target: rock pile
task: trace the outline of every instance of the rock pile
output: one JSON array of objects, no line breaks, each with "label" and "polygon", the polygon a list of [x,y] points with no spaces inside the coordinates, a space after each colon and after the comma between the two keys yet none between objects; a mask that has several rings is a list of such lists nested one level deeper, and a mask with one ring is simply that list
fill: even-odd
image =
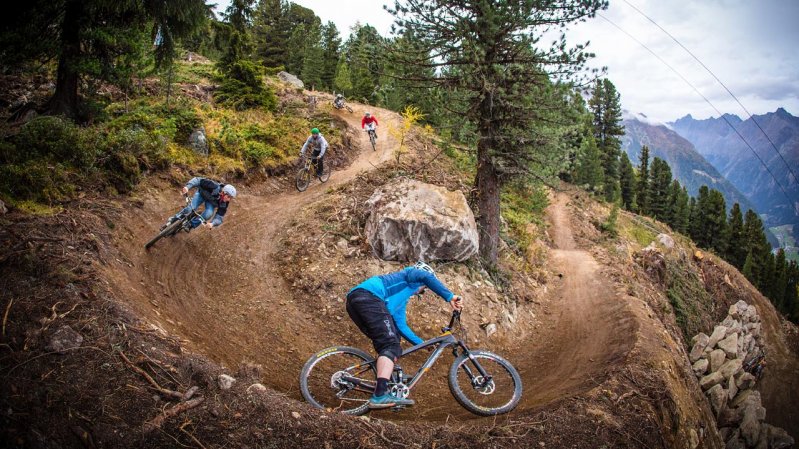
[{"label": "rock pile", "polygon": [[710,336],[701,333],[692,338],[693,345],[689,356],[694,371],[716,417],[718,429],[726,444],[726,449],[745,449],[749,448],[766,449],[779,449],[791,447],[794,441],[784,430],[765,423],[766,410],[761,403],[760,393],[753,389],[757,379],[744,369],[744,365],[762,353],[760,344],[761,332],[760,318],[755,307],[740,301],[730,307],[728,315],[720,324],[716,326]]}]

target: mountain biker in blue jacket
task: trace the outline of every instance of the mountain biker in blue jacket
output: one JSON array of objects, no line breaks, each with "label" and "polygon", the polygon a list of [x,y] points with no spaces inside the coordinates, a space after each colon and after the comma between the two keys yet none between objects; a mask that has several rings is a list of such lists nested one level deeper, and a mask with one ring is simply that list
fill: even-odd
[{"label": "mountain biker in blue jacket", "polygon": [[[235,187],[229,184],[222,184],[206,178],[198,177],[194,177],[182,188],[182,192],[185,196],[193,188],[197,188],[190,204],[168,220],[167,225],[168,225],[186,214],[190,213],[192,209],[197,210],[201,205],[205,205],[201,215],[206,227],[210,229],[220,226],[223,222],[223,218],[227,211],[228,206],[231,200],[236,197],[237,193]],[[195,228],[201,224],[201,220],[196,217],[184,225],[184,229],[188,231]]]},{"label": "mountain biker in blue jacket", "polygon": [[317,175],[321,177],[323,169],[324,156],[329,145],[325,138],[323,137],[318,128],[313,128],[311,131],[311,136],[308,137],[302,148],[300,154],[303,158],[308,147],[312,148],[312,152],[311,157],[317,160]]},{"label": "mountain biker in blue jacket", "polygon": [[415,401],[405,398],[398,398],[388,393],[387,385],[396,361],[402,353],[400,342],[400,336],[415,345],[424,342],[407,326],[406,315],[406,307],[411,296],[423,293],[424,289],[428,288],[446,301],[456,310],[461,310],[463,298],[450,292],[437,278],[432,268],[423,262],[419,262],[413,266],[396,272],[369,278],[348,292],[346,306],[348,314],[362,332],[371,339],[378,355],[377,364],[377,388],[368,403],[369,409],[381,409],[401,405],[413,405]]}]

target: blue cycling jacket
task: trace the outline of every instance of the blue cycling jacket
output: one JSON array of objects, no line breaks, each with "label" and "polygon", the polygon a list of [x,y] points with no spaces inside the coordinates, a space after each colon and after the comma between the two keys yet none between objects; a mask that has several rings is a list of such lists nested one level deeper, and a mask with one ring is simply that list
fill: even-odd
[{"label": "blue cycling jacket", "polygon": [[421,286],[426,286],[447,302],[451,301],[454,295],[432,274],[424,270],[409,267],[400,271],[370,278],[355,287],[351,291],[359,288],[367,290],[385,302],[388,310],[394,319],[396,326],[402,337],[416,345],[424,341],[413,332],[407,324],[406,315],[406,307],[409,299]]}]

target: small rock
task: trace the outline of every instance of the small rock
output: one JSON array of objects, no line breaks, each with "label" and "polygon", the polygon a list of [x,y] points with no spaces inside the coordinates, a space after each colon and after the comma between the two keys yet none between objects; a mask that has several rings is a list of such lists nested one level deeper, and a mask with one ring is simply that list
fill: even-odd
[{"label": "small rock", "polygon": [[719,326],[715,326],[714,330],[708,340],[707,345],[712,348],[713,347],[726,336],[727,327],[722,325],[717,325]]},{"label": "small rock", "polygon": [[724,363],[726,359],[726,355],[724,351],[720,349],[715,349],[709,354],[710,372],[715,372],[719,370],[719,369]]},{"label": "small rock", "polygon": [[692,449],[696,449],[699,445],[699,441],[700,443],[699,437],[695,429],[691,428],[689,432],[689,436],[690,448]]},{"label": "small rock", "polygon": [[793,447],[795,440],[783,429],[766,424],[764,427],[768,430],[768,447],[771,449],[785,449]]},{"label": "small rock", "polygon": [[497,332],[497,325],[493,323],[489,323],[485,328],[486,336],[490,337]]},{"label": "small rock", "polygon": [[209,148],[204,127],[200,127],[200,128],[193,130],[188,139],[188,144],[196,154],[207,157],[209,153]]},{"label": "small rock", "polygon": [[715,384],[712,388],[708,389],[706,393],[708,396],[711,407],[715,414],[718,416],[725,407],[726,407],[728,395],[726,391],[720,384]]},{"label": "small rock", "polygon": [[7,213],[8,211],[8,210],[5,204],[1,199],[0,201],[0,215],[3,215]]},{"label": "small rock", "polygon": [[298,419],[302,416],[297,412],[295,411],[292,411],[291,414],[293,418]]},{"label": "small rock", "polygon": [[[742,420],[743,410],[740,408],[735,408],[725,407],[719,415],[718,414],[717,425],[720,427],[734,427],[738,425]],[[726,440],[730,438],[726,438]]]},{"label": "small rock", "polygon": [[263,392],[267,391],[267,389],[263,384],[259,383],[256,383],[249,386],[246,391],[250,394],[258,392]]},{"label": "small rock", "polygon": [[704,352],[710,338],[703,334],[699,334],[693,347],[689,355],[689,358],[692,363],[697,361],[701,357]]},{"label": "small rock", "polygon": [[734,399],[738,392],[738,389],[734,376],[730,376],[727,381],[728,385],[728,393],[729,397],[727,398],[730,400]]},{"label": "small rock", "polygon": [[64,353],[68,350],[75,348],[80,347],[84,339],[82,335],[67,325],[64,325],[54,332],[46,348],[49,351],[53,352]]},{"label": "small rock", "polygon": [[709,363],[707,359],[702,358],[693,364],[692,368],[695,375],[700,376],[704,375],[707,371]]},{"label": "small rock", "polygon": [[728,361],[724,363],[718,371],[724,379],[726,379],[738,373],[742,368],[742,361],[739,359],[734,359]]},{"label": "small rock", "polygon": [[666,248],[669,249],[673,248],[675,243],[673,238],[670,236],[666,234],[661,233],[656,237],[659,242]]},{"label": "small rock", "polygon": [[736,377],[736,383],[740,391],[741,390],[748,390],[752,388],[756,382],[756,378],[751,373],[745,372],[741,372],[743,373]]},{"label": "small rock", "polygon": [[218,377],[218,381],[219,385],[222,390],[229,390],[237,380],[233,377],[225,374],[223,374]]},{"label": "small rock", "polygon": [[738,334],[733,334],[728,337],[720,341],[717,346],[725,352],[728,358],[736,358],[738,354]]},{"label": "small rock", "polygon": [[714,372],[701,378],[699,382],[700,386],[703,390],[708,390],[712,387],[722,382],[725,378],[718,372]]}]

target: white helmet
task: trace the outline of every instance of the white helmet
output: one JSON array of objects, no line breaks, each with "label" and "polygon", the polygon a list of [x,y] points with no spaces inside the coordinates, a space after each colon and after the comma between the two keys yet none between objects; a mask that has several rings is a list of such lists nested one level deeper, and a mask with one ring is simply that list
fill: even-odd
[{"label": "white helmet", "polygon": [[371,117],[371,116],[370,112],[365,112],[365,117]]},{"label": "white helmet", "polygon": [[343,98],[343,95],[339,93],[339,94],[336,95],[336,98]]},{"label": "white helmet", "polygon": [[435,276],[436,274],[432,267],[422,261],[418,261],[417,263],[413,265],[413,268],[419,269],[430,273],[434,275]]},{"label": "white helmet", "polygon": [[221,191],[232,198],[235,198],[237,194],[235,187],[229,184],[225,184]]}]

